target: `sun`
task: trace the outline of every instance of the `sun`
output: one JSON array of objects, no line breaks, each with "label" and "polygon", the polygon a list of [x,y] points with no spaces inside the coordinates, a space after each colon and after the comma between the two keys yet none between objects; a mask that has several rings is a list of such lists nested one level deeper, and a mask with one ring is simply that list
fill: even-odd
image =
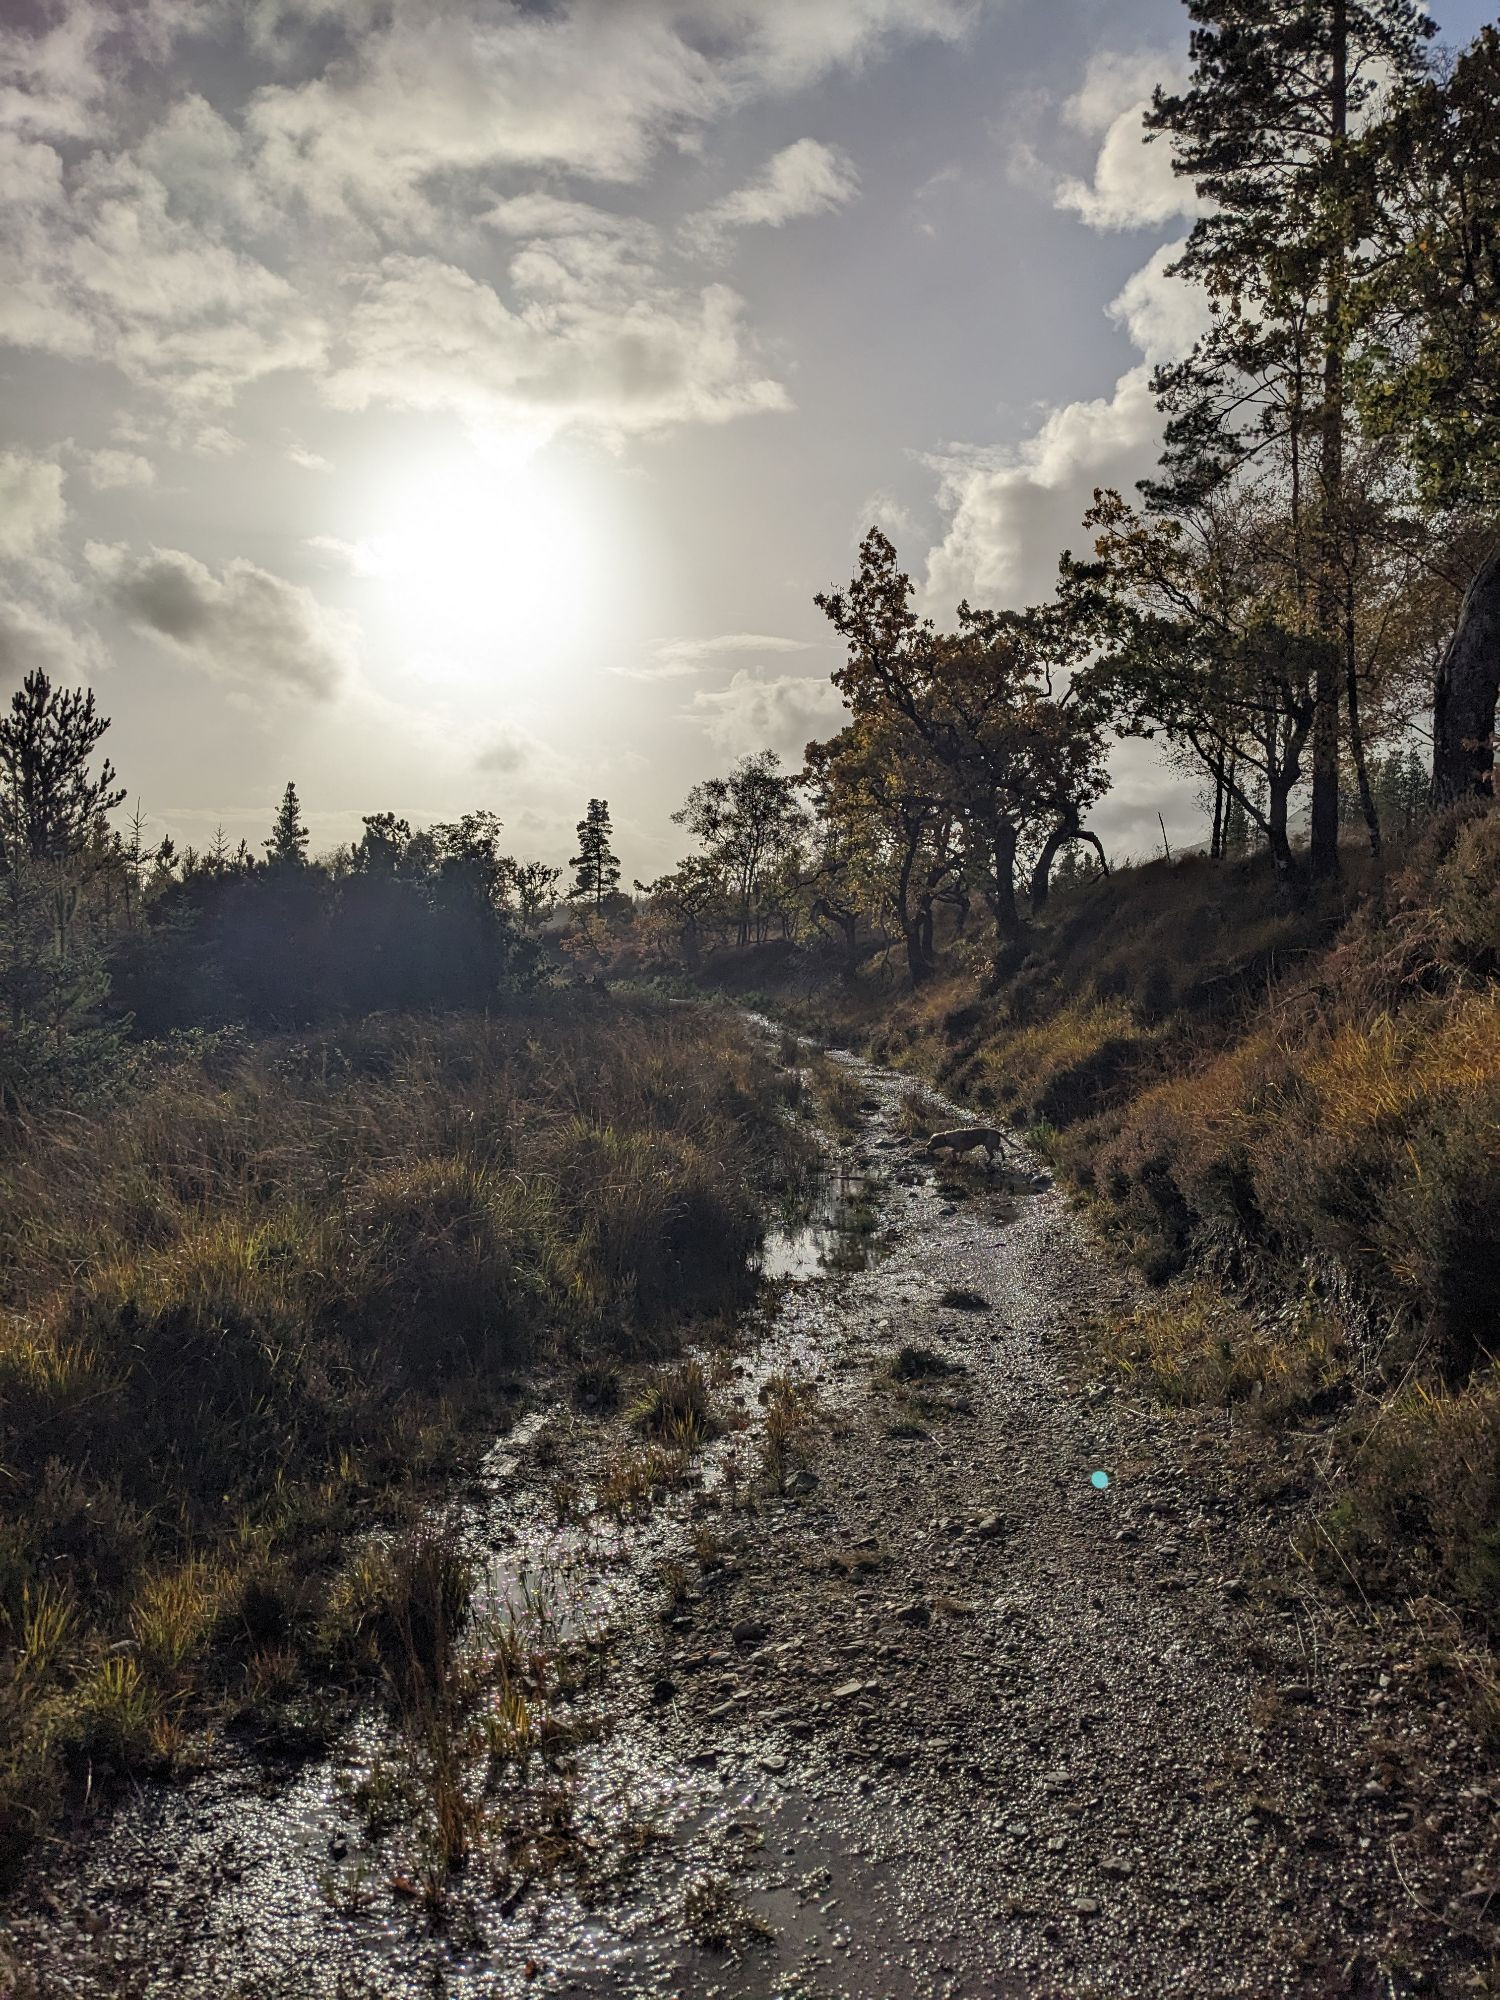
[{"label": "sun", "polygon": [[598,613],[602,549],[595,511],[578,481],[539,458],[495,458],[468,449],[407,469],[379,498],[365,546],[369,567],[407,646],[424,658],[442,655],[474,663],[557,664],[582,644]]}]

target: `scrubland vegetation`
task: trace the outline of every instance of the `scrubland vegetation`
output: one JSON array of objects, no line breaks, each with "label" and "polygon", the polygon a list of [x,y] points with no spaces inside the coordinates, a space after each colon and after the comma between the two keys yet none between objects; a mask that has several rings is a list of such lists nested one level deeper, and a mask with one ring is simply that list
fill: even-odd
[{"label": "scrubland vegetation", "polygon": [[746,1295],[764,1180],[787,1156],[772,1096],[733,1027],[703,1011],[551,996],[488,1018],[374,1020],[295,1041],[222,1034],[142,1055],[103,1107],[47,1111],[9,1126],[0,1160],[8,1232],[0,1281],[0,1456],[7,1499],[0,1531],[0,1610],[7,1656],[0,1686],[0,1804],[12,1853],[44,1822],[65,1781],[167,1756],[204,1701],[266,1720],[313,1682],[376,1669],[385,1653],[338,1567],[353,1534],[399,1517],[432,1476],[453,1466],[480,1419],[492,1421],[534,1357],[652,1353],[685,1321],[727,1311]]}]

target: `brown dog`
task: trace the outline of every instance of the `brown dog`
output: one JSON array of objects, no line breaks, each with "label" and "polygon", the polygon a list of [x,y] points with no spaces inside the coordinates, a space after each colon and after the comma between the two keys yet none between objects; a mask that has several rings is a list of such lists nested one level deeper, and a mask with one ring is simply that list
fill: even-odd
[{"label": "brown dog", "polygon": [[1002,1149],[1002,1135],[994,1128],[976,1126],[946,1130],[933,1133],[927,1142],[926,1151],[930,1157],[940,1147],[956,1155],[982,1148],[985,1152],[987,1165],[992,1165],[995,1153]]}]

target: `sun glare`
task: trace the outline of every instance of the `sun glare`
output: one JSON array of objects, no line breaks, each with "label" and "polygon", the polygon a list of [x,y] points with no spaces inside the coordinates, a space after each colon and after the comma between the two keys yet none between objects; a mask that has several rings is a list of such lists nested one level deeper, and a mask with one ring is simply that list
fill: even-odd
[{"label": "sun glare", "polygon": [[557,665],[581,642],[594,623],[600,590],[603,540],[595,510],[577,482],[537,459],[496,463],[469,452],[403,475],[378,508],[366,545],[371,566],[415,659],[444,654],[459,664]]}]

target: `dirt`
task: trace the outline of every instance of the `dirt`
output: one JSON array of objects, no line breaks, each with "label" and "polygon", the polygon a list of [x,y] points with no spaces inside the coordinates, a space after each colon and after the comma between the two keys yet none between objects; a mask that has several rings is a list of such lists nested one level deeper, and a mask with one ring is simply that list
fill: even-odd
[{"label": "dirt", "polygon": [[[282,1765],[215,1745],[198,1777],[147,1790],[30,1888],[9,1923],[15,1987],[47,1995],[405,1995],[1000,1996],[1379,1996],[1500,1992],[1500,1782],[1472,1727],[1463,1688],[1411,1618],[1365,1607],[1320,1583],[1296,1551],[1318,1496],[1323,1441],[1316,1429],[1281,1440],[1225,1413],[1168,1413],[1091,1372],[1086,1324],[1127,1301],[1129,1284],[1030,1160],[933,1168],[899,1130],[907,1079],[846,1058],[865,1092],[859,1133],[832,1149],[824,1212],[768,1246],[767,1301],[732,1354],[708,1357],[727,1434],[701,1452],[687,1483],[620,1523],[582,1501],[631,1449],[623,1416],[586,1418],[546,1399],[488,1459],[462,1509],[496,1609],[590,1643],[601,1666],[570,1702],[581,1727],[548,1768],[544,1796],[567,1790],[566,1838],[543,1864],[476,1855],[431,1910],[414,1895],[404,1829],[380,1830],[354,1795],[390,1747],[369,1718],[322,1761]],[[764,1462],[768,1410],[793,1418],[774,1481]]]}]

